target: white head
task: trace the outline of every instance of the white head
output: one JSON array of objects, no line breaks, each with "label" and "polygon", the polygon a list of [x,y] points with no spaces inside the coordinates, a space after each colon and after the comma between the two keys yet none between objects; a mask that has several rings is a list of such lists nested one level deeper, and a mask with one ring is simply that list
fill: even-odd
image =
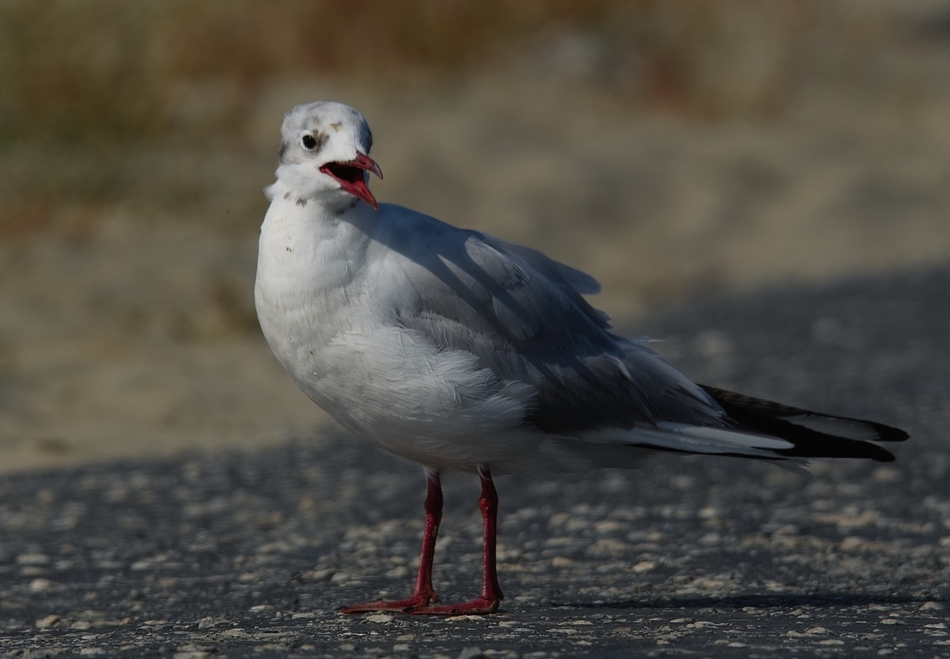
[{"label": "white head", "polygon": [[316,102],[295,107],[284,115],[281,131],[281,142],[277,177],[297,199],[305,201],[323,195],[333,205],[350,205],[354,197],[376,209],[378,204],[368,188],[369,171],[382,178],[382,173],[379,167],[368,155],[372,145],[372,134],[364,118],[354,109],[344,104],[332,102]]}]

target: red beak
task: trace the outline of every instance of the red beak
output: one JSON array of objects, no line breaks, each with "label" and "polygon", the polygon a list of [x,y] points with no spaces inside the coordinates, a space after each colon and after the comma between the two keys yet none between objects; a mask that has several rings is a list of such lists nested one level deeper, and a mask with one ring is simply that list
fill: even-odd
[{"label": "red beak", "polygon": [[363,171],[370,171],[382,180],[383,175],[378,164],[365,154],[358,153],[356,159],[346,162],[332,162],[319,167],[320,171],[332,177],[339,182],[342,189],[366,203],[374,209],[378,209],[378,204],[366,185],[364,181]]}]

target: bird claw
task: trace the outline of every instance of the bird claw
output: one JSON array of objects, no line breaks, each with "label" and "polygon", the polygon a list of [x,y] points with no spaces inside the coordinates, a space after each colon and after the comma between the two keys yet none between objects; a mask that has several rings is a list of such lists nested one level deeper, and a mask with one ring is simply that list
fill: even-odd
[{"label": "bird claw", "polygon": [[427,608],[430,601],[439,601],[434,592],[426,595],[414,596],[407,599],[394,601],[382,600],[371,602],[345,606],[339,610],[343,613],[392,612],[410,613],[417,609],[423,608]]},{"label": "bird claw", "polygon": [[446,616],[457,615],[482,615],[494,613],[499,608],[500,600],[496,598],[487,598],[481,597],[471,601],[455,604],[432,606],[427,606],[410,609],[404,612],[413,615],[442,615]]},{"label": "bird claw", "polygon": [[[383,612],[390,612],[414,615],[480,615],[494,613],[498,608],[500,600],[496,598],[489,598],[481,597],[473,600],[456,604],[429,606],[429,598],[410,598],[405,600],[395,601],[382,600],[373,602],[357,604],[340,608],[341,612],[349,614],[356,613]],[[433,601],[439,601],[433,597]]]}]

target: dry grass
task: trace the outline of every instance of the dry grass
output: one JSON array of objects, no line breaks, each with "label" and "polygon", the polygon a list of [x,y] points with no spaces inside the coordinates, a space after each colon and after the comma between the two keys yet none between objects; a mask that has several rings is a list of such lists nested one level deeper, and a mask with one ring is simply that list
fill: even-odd
[{"label": "dry grass", "polygon": [[[793,94],[810,34],[836,21],[818,0],[763,3],[756,0],[352,0],[345,2],[302,0],[135,0],[0,0],[0,240],[23,243],[76,224],[72,216],[125,205],[135,217],[208,215],[218,204],[213,191],[227,188],[200,171],[187,170],[187,153],[199,153],[220,176],[236,179],[229,165],[245,157],[260,133],[261,97],[279,80],[347,79],[349,86],[384,86],[397,99],[399,87],[444,88],[478,74],[520,69],[526,78],[579,79],[627,105],[700,118],[776,115]],[[255,191],[267,166],[233,187]],[[250,207],[250,216],[261,210],[248,199],[237,204]]]},{"label": "dry grass", "polygon": [[[345,81],[346,90],[374,88],[375,100],[360,107],[420,95],[432,106],[447,88],[462,97],[473,79],[508,76],[506,85],[546,80],[564,96],[579,82],[583,97],[607,98],[619,110],[671,115],[710,125],[723,120],[785,117],[817,82],[835,90],[863,83],[864,97],[913,107],[920,94],[913,84],[927,91],[941,75],[912,65],[896,70],[892,50],[879,47],[907,26],[894,17],[894,3],[853,0],[473,0],[352,0],[345,2],[310,0],[135,0],[0,0],[0,242],[23,245],[54,233],[78,245],[95,233],[104,215],[179,219],[250,229],[263,210],[259,189],[272,170],[272,133],[280,118],[267,99],[274,88],[314,81]],[[551,107],[550,121],[563,121],[564,114]],[[526,91],[511,103],[522,103],[532,95]],[[387,116],[405,116],[390,106]]]},{"label": "dry grass", "polygon": [[792,89],[809,36],[835,12],[816,0],[763,3],[756,0],[453,0],[445,2],[372,0],[331,1],[173,0],[1,0],[0,9],[0,87],[7,91],[0,107],[0,134],[7,142],[27,139],[65,141],[154,137],[176,131],[193,86],[213,84],[218,101],[228,106],[210,139],[240,136],[247,113],[241,111],[263,83],[281,77],[352,76],[372,80],[427,76],[445,79],[474,68],[499,65],[503,54],[524,53],[525,43],[540,47],[551,66],[592,77],[634,102],[706,115],[776,112]]}]

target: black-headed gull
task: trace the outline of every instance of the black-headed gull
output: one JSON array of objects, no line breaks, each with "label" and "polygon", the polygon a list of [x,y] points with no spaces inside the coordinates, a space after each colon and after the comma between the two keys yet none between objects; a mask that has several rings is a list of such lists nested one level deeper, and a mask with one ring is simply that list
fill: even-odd
[{"label": "black-headed gull", "polygon": [[[529,249],[478,232],[459,229],[404,207],[377,203],[368,188],[369,174],[383,175],[369,155],[373,136],[360,113],[340,103],[320,102],[294,107],[283,120],[277,181],[266,190],[271,203],[262,226],[255,297],[261,328],[275,355],[305,393],[354,434],[383,449],[423,465],[427,477],[426,519],[418,576],[412,596],[402,601],[377,601],[344,608],[346,612],[393,611],[420,614],[491,613],[502,599],[495,566],[497,496],[491,474],[510,473],[544,474],[600,467],[634,468],[655,451],[727,455],[776,460],[816,457],[858,457],[890,462],[892,454],[867,440],[896,441],[908,438],[903,431],[872,422],[820,414],[693,383],[640,342],[613,335],[605,316],[581,296],[599,292],[594,278]],[[447,469],[478,473],[483,490],[478,501],[484,520],[484,568],[481,596],[457,605],[439,605],[430,577],[442,505],[440,474]]]}]

